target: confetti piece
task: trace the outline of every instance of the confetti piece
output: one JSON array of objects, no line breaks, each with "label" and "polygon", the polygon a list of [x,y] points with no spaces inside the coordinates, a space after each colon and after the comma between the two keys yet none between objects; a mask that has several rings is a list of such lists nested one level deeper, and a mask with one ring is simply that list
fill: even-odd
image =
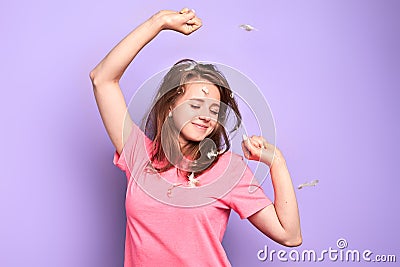
[{"label": "confetti piece", "polygon": [[251,31],[258,30],[252,26],[248,24],[243,24],[239,26],[240,28],[245,30],[247,31]]},{"label": "confetti piece", "polygon": [[195,187],[199,184],[199,180],[195,178],[194,177],[194,172],[192,172],[188,177],[188,181],[189,179],[188,183],[189,187]]},{"label": "confetti piece", "polygon": [[211,151],[207,153],[207,156],[210,160],[218,156],[219,152],[215,150],[212,149]]},{"label": "confetti piece", "polygon": [[209,91],[207,87],[203,86],[201,89],[202,92],[206,95],[210,94],[209,93]]},{"label": "confetti piece", "polygon": [[299,185],[298,188],[298,189],[302,189],[303,187],[312,186],[316,186],[318,184],[319,180],[312,180],[314,181],[304,183]]},{"label": "confetti piece", "polygon": [[167,191],[167,195],[170,199],[172,196],[172,191],[174,188],[179,186],[183,184],[177,183],[173,184]]}]

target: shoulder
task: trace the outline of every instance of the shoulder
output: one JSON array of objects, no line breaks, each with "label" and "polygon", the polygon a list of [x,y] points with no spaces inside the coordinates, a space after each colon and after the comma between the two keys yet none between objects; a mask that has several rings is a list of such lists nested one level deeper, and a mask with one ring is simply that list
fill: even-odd
[{"label": "shoulder", "polygon": [[219,170],[218,171],[218,173],[221,174],[225,175],[229,174],[231,176],[237,176],[235,175],[242,176],[249,169],[246,161],[242,155],[235,153],[231,151],[228,151],[221,155],[220,155],[216,163],[214,164],[213,169]]},{"label": "shoulder", "polygon": [[242,155],[235,153],[231,151],[228,151],[223,154],[219,156],[218,163],[221,164],[221,163],[226,164],[236,164],[245,164],[244,159],[244,158]]}]

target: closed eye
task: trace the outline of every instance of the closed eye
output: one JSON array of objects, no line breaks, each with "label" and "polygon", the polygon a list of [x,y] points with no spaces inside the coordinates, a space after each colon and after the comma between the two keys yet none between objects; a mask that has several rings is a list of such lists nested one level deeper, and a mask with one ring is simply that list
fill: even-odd
[{"label": "closed eye", "polygon": [[218,115],[219,111],[217,110],[210,110],[211,114],[216,115]]},{"label": "closed eye", "polygon": [[194,109],[198,109],[201,107],[197,105],[192,105],[191,103],[190,107]]}]

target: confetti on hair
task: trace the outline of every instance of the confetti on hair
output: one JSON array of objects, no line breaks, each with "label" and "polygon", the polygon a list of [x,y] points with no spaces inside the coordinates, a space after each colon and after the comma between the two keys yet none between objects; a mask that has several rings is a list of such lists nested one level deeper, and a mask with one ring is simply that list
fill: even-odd
[{"label": "confetti on hair", "polygon": [[194,69],[195,68],[195,64],[190,64],[190,66],[188,66],[188,67],[183,70],[185,71],[190,71]]},{"label": "confetti on hair", "polygon": [[243,24],[239,26],[240,28],[245,30],[248,31],[254,31],[254,30],[258,31],[258,29],[257,29],[251,25],[247,24]]},{"label": "confetti on hair", "polygon": [[304,187],[316,186],[318,184],[319,180],[312,180],[314,181],[304,183],[299,185],[298,188],[298,189],[302,189]]}]

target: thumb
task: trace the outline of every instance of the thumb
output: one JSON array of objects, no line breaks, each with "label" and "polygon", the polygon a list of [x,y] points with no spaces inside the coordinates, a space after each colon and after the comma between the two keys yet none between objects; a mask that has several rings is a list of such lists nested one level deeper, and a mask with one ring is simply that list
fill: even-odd
[{"label": "thumb", "polygon": [[243,141],[243,145],[249,153],[250,155],[254,155],[254,153],[256,149],[256,144],[252,143],[251,139],[249,138],[248,138],[244,133],[242,137]]},{"label": "thumb", "polygon": [[252,142],[252,141],[250,138],[249,139],[247,135],[243,134],[242,138],[246,146],[246,147],[251,148],[256,148],[256,144]]}]

